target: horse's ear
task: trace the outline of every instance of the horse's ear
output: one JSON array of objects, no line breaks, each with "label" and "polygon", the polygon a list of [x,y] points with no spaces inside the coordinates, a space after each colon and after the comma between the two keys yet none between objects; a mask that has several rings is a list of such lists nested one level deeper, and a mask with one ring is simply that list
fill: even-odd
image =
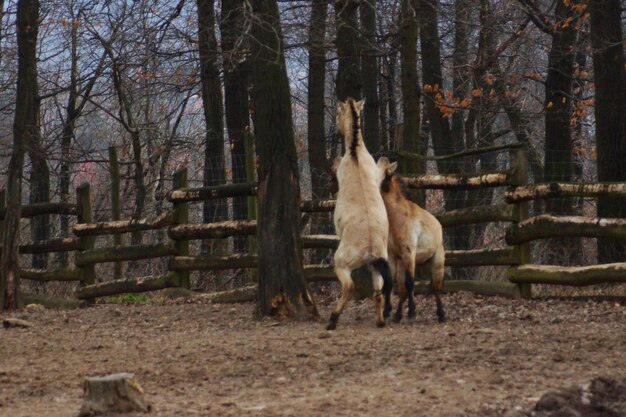
[{"label": "horse's ear", "polygon": [[363,99],[359,101],[355,101],[355,107],[358,113],[362,112],[363,109],[365,104],[365,98],[363,98]]},{"label": "horse's ear", "polygon": [[394,163],[389,164],[387,168],[386,169],[386,174],[389,175],[393,174],[396,171],[397,167],[397,162],[392,162]]},{"label": "horse's ear", "polygon": [[377,166],[381,168],[386,168],[389,166],[389,162],[390,163],[388,158],[383,156],[384,157],[380,157],[377,162]]}]

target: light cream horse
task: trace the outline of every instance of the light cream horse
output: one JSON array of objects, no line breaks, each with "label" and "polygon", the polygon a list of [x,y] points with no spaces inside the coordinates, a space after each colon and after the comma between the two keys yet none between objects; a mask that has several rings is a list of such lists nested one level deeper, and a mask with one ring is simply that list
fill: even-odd
[{"label": "light cream horse", "polygon": [[445,254],[443,243],[442,226],[434,216],[409,199],[408,187],[405,181],[395,173],[397,163],[390,163],[386,157],[381,157],[378,162],[378,166],[384,176],[380,190],[386,207],[389,223],[389,260],[399,296],[399,304],[393,320],[399,322],[402,318],[402,306],[408,296],[408,320],[414,320],[416,314],[414,296],[414,284],[416,265],[430,263],[431,283],[436,300],[438,321],[445,322],[445,314],[440,294],[443,285]]},{"label": "light cream horse", "polygon": [[[383,327],[391,308],[389,299],[393,283],[387,259],[388,255],[388,237],[389,227],[386,210],[380,191],[382,173],[364,145],[361,129],[361,112],[363,108],[364,100],[357,102],[350,98],[345,102],[339,102],[337,116],[338,129],[345,141],[345,153],[335,166],[337,181],[339,187],[334,215],[335,228],[340,241],[338,248],[334,256],[334,270],[342,286],[342,294],[334,311],[331,315],[327,330],[336,329],[338,319],[352,295],[354,285],[351,275],[352,271],[366,264],[372,275],[377,327]],[[385,310],[383,312],[383,292],[384,290]]]}]

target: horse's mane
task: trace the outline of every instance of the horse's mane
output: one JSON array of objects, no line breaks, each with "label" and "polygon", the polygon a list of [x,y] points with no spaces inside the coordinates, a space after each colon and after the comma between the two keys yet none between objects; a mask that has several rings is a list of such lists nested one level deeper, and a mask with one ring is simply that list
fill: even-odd
[{"label": "horse's mane", "polygon": [[386,174],[381,184],[381,191],[388,194],[391,190],[391,183],[394,177],[396,178],[400,187],[400,192],[403,197],[408,200],[414,202],[414,198],[411,194],[409,186],[406,180],[401,176],[395,173],[390,174]]},{"label": "horse's mane", "polygon": [[356,149],[359,145],[359,141],[358,132],[360,128],[359,117],[354,104],[354,100],[349,100],[349,103],[352,115],[353,123],[353,136],[352,141],[350,145],[350,152],[351,156],[355,159],[357,158]]}]

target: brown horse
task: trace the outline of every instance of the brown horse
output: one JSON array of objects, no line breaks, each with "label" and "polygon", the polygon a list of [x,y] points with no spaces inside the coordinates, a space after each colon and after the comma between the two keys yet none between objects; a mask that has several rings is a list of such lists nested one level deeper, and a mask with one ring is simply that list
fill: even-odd
[{"label": "brown horse", "polygon": [[390,163],[387,158],[381,157],[377,164],[384,177],[382,181],[380,190],[386,208],[389,224],[389,253],[391,270],[397,285],[397,289],[399,296],[399,304],[393,320],[399,322],[402,318],[402,307],[404,302],[408,297],[408,320],[414,320],[416,313],[414,297],[414,284],[416,265],[430,263],[431,283],[436,300],[438,321],[445,322],[445,314],[440,294],[443,284],[445,255],[443,241],[442,226],[434,216],[409,199],[407,183],[395,171],[398,163]]},{"label": "brown horse", "polygon": [[[382,173],[367,150],[362,137],[360,115],[365,101],[348,100],[338,104],[337,119],[339,130],[345,141],[345,154],[335,165],[337,181],[339,187],[334,215],[335,228],[340,242],[334,256],[334,270],[342,286],[341,297],[330,319],[327,329],[332,330],[336,328],[338,319],[350,298],[354,287],[350,272],[366,264],[372,275],[377,327],[385,326],[385,318],[391,310],[390,297],[393,283],[388,262],[388,240],[389,226],[384,203],[380,191]],[[385,308],[383,312],[383,291],[384,292]]]}]

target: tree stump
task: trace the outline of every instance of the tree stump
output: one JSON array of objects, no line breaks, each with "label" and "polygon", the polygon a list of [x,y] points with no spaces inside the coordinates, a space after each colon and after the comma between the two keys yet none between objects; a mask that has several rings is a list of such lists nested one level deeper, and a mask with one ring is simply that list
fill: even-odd
[{"label": "tree stump", "polygon": [[109,412],[115,412],[122,413],[136,411],[148,412],[150,408],[144,397],[144,392],[132,373],[120,373],[99,377],[87,377],[84,383],[85,400],[77,417],[83,417],[99,415]]}]

